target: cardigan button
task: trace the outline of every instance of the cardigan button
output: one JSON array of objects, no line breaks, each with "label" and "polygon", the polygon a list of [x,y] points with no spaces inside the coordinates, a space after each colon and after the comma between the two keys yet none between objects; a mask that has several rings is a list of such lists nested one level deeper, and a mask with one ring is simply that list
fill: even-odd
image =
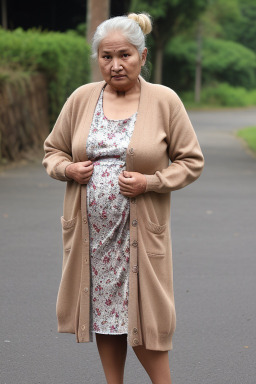
[{"label": "cardigan button", "polygon": [[132,148],[131,147],[129,151],[132,156],[134,153],[134,149]]},{"label": "cardigan button", "polygon": [[138,241],[136,240],[135,239],[132,243],[133,248],[134,247],[138,247]]},{"label": "cardigan button", "polygon": [[131,199],[131,203],[134,204],[136,203],[136,198],[134,197],[132,198]]},{"label": "cardigan button", "polygon": [[86,225],[87,221],[86,216],[85,218],[84,216],[83,221]]},{"label": "cardigan button", "polygon": [[88,291],[88,287],[85,287],[84,290],[85,293],[89,292]]},{"label": "cardigan button", "polygon": [[138,223],[136,219],[132,221],[132,226],[135,226],[133,227],[137,226],[137,222]]},{"label": "cardigan button", "polygon": [[133,343],[134,345],[138,345],[139,343],[139,341],[136,337],[134,340],[133,338]]},{"label": "cardigan button", "polygon": [[133,332],[134,334],[138,334],[138,329],[137,328],[133,328]]},{"label": "cardigan button", "polygon": [[84,324],[81,326],[81,330],[84,331],[86,327]]},{"label": "cardigan button", "polygon": [[138,273],[139,268],[138,265],[134,265],[132,268],[132,272],[134,273]]}]

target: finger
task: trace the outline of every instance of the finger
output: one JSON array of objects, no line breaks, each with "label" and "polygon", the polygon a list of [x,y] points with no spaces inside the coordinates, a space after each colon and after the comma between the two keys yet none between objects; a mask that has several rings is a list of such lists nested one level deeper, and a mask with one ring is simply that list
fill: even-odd
[{"label": "finger", "polygon": [[88,166],[92,164],[92,161],[90,160],[86,160],[88,161],[81,162],[81,165],[86,166]]},{"label": "finger", "polygon": [[89,181],[92,175],[90,174],[88,175],[83,178],[84,180],[88,180]]},{"label": "finger", "polygon": [[130,192],[122,189],[120,189],[120,193],[124,195],[128,193]]},{"label": "finger", "polygon": [[128,190],[127,186],[123,185],[120,186],[119,184],[120,191],[129,192],[129,188]]},{"label": "finger", "polygon": [[82,179],[80,182],[80,184],[84,185],[89,183],[90,179]]},{"label": "finger", "polygon": [[120,178],[118,179],[124,181],[125,180],[125,176],[124,178],[123,173],[120,173],[118,178]]},{"label": "finger", "polygon": [[122,196],[123,195],[126,197],[134,197],[135,195],[133,193],[129,192],[122,192]]},{"label": "finger", "polygon": [[77,178],[79,182],[85,182],[86,180],[86,182],[90,180],[91,176],[92,175],[85,175],[87,176],[83,175],[81,175]]},{"label": "finger", "polygon": [[93,171],[93,166],[88,166],[90,167],[82,167],[79,171],[80,175],[84,177],[90,173],[94,172]]},{"label": "finger", "polygon": [[134,179],[132,178],[125,178],[121,173],[119,176],[119,181],[123,183],[125,185],[129,185],[133,183],[134,181]]},{"label": "finger", "polygon": [[93,173],[93,169],[89,171],[88,171],[82,175],[84,176],[82,177],[90,177]]},{"label": "finger", "polygon": [[120,189],[124,190],[125,191],[131,191],[132,190],[132,186],[131,185],[127,185],[123,183],[120,182],[119,185]]},{"label": "finger", "polygon": [[129,178],[133,177],[132,173],[129,172],[125,170],[123,171],[123,175],[125,178]]},{"label": "finger", "polygon": [[119,174],[119,178],[120,177],[125,180],[129,179],[133,176],[131,175],[128,176],[127,174],[124,173],[127,171],[123,171]]},{"label": "finger", "polygon": [[119,186],[126,187],[127,185],[125,182],[120,179],[119,180],[118,182]]},{"label": "finger", "polygon": [[85,166],[82,167],[81,170],[89,170],[93,169],[94,165],[92,163],[91,165]]},{"label": "finger", "polygon": [[129,197],[133,197],[134,196],[134,192],[133,191],[129,191],[123,190],[121,191],[120,189],[120,193],[125,196]]}]

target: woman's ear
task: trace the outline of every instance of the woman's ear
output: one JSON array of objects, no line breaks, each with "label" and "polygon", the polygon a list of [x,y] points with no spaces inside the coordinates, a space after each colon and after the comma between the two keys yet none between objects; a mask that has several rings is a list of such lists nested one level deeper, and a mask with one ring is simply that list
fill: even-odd
[{"label": "woman's ear", "polygon": [[146,47],[145,47],[142,53],[142,57],[141,55],[142,59],[142,66],[144,66],[146,62],[147,54],[148,51]]}]

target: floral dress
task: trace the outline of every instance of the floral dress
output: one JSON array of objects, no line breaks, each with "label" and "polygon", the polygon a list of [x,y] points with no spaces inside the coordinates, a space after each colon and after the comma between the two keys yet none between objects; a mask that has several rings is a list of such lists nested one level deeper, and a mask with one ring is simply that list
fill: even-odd
[{"label": "floral dress", "polygon": [[121,334],[128,333],[128,308],[129,282],[128,278],[129,270],[130,237],[129,230],[129,199],[121,194],[118,182],[118,177],[125,168],[126,153],[133,131],[137,113],[124,120],[109,120],[104,116],[103,107],[103,89],[95,110],[86,145],[86,151],[89,159],[94,162],[94,170],[87,187],[87,206],[90,237],[91,283],[91,316],[92,332],[107,334]]}]

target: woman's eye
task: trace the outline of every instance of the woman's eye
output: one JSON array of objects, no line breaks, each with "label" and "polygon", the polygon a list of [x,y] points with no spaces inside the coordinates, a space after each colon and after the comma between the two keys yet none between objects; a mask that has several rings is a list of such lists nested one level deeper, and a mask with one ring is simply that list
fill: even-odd
[{"label": "woman's eye", "polygon": [[123,57],[127,58],[129,56],[130,55],[126,53],[122,55],[124,56]]},{"label": "woman's eye", "polygon": [[106,55],[102,57],[105,59],[108,60],[112,57],[110,55]]}]

